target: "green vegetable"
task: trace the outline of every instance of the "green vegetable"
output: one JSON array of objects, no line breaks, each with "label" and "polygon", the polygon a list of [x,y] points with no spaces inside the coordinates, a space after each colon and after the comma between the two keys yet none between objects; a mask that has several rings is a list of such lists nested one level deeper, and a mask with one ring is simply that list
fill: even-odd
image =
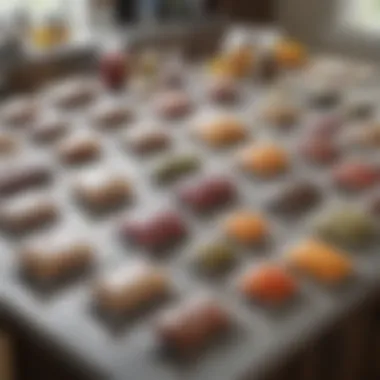
[{"label": "green vegetable", "polygon": [[182,156],[175,156],[167,158],[160,164],[156,170],[155,175],[158,181],[163,182],[171,182],[178,179],[183,176],[192,172],[196,170],[200,167],[200,161],[197,157],[190,155],[184,155]]},{"label": "green vegetable", "polygon": [[221,243],[215,243],[204,246],[197,252],[197,261],[201,269],[208,271],[214,272],[223,270],[228,268],[232,265],[236,258],[235,252],[231,245],[227,243],[219,242]]},{"label": "green vegetable", "polygon": [[370,216],[359,210],[350,209],[346,208],[341,210],[335,211],[326,216],[317,226],[318,232],[324,237],[330,240],[336,241],[337,243],[353,245],[363,245],[368,243],[375,237],[376,231],[376,227],[374,222]]}]

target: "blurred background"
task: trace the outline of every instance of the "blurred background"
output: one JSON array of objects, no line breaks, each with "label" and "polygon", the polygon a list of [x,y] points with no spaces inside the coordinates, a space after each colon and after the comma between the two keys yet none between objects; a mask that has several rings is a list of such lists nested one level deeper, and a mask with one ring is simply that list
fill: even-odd
[{"label": "blurred background", "polygon": [[[5,94],[10,89],[24,89],[32,86],[62,69],[64,58],[71,64],[73,55],[79,48],[85,59],[96,49],[109,46],[109,42],[134,46],[143,41],[154,41],[158,38],[179,41],[183,39],[189,52],[195,55],[203,51],[208,52],[218,46],[221,36],[237,29],[249,31],[259,25],[275,31],[281,31],[306,44],[312,49],[320,49],[373,59],[380,58],[380,51],[377,47],[380,34],[380,0],[148,0],[0,0],[0,91]],[[59,380],[76,380],[76,374],[67,369],[64,373],[60,373],[58,360],[47,355],[46,349],[37,346],[31,337],[12,327],[11,345],[17,346],[17,355],[13,359],[18,370],[18,380]],[[9,328],[0,324],[0,380],[14,379],[7,365]],[[59,68],[53,64],[60,61]]]},{"label": "blurred background", "polygon": [[[221,28],[225,31],[233,25],[237,27],[261,24],[283,31],[310,46],[363,57],[378,58],[377,42],[380,31],[380,1],[374,0],[208,0],[18,0],[11,1],[0,0],[0,63],[1,77],[14,77],[24,85],[29,79],[15,68],[23,63],[38,59],[44,59],[53,53],[68,54],[77,47],[100,45],[108,46],[110,41],[127,41],[148,38],[166,33],[178,40],[180,34],[193,41],[188,50],[208,51],[213,42],[221,35]],[[13,73],[6,74],[8,67],[14,68]],[[0,77],[0,84],[5,80]],[[198,27],[193,28],[195,21]]]},{"label": "blurred background", "polygon": [[[113,0],[16,0],[12,1],[0,0],[0,38],[3,51],[11,44],[16,45],[21,42],[30,46],[45,48],[69,42],[73,43],[101,36],[111,35],[119,26],[162,24],[170,21],[183,24],[188,20],[199,20],[203,18],[209,22],[210,17],[223,16],[236,23],[269,23],[285,29],[298,37],[311,43],[350,49],[354,55],[355,49],[374,55],[370,50],[380,31],[380,2],[376,0],[286,0],[279,1],[271,0]],[[47,28],[55,28],[55,37],[43,31]]]}]

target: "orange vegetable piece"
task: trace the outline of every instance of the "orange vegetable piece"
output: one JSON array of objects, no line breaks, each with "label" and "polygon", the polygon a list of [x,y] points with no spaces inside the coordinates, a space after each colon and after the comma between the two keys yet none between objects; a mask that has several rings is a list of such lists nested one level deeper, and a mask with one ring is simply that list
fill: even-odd
[{"label": "orange vegetable piece", "polygon": [[244,139],[246,135],[246,131],[244,127],[241,122],[233,118],[221,118],[207,124],[200,126],[197,131],[200,138],[211,146],[220,147],[228,146],[228,145],[236,143]]},{"label": "orange vegetable piece", "polygon": [[251,73],[254,63],[255,59],[253,49],[249,46],[244,46],[232,51],[224,53],[221,55],[216,57],[211,61],[209,66],[211,73],[218,75],[224,75],[235,78],[239,78],[247,76]]},{"label": "orange vegetable piece", "polygon": [[292,276],[286,272],[286,270],[275,264],[267,264],[257,268],[253,269],[243,276],[240,283],[240,290],[249,298],[271,303],[282,303],[294,295],[297,290],[297,286],[296,282]]},{"label": "orange vegetable piece", "polygon": [[312,239],[302,243],[288,253],[288,259],[291,266],[320,281],[333,284],[342,281],[352,274],[353,270],[352,262],[341,251],[334,247],[321,241]]},{"label": "orange vegetable piece", "polygon": [[242,151],[239,157],[240,164],[246,171],[265,177],[271,177],[279,174],[285,171],[288,165],[288,160],[287,153],[282,148],[272,144],[265,144],[261,145],[254,145],[249,147]]},{"label": "orange vegetable piece", "polygon": [[300,67],[304,65],[307,61],[307,51],[305,47],[301,44],[295,41],[289,40],[284,40],[275,45],[274,53],[276,60],[280,66],[291,69]]},{"label": "orange vegetable piece", "polygon": [[225,225],[225,230],[227,235],[239,242],[245,244],[254,244],[261,243],[267,237],[268,233],[268,226],[266,220],[261,216],[257,214],[246,212],[241,212],[233,215],[227,218]]}]

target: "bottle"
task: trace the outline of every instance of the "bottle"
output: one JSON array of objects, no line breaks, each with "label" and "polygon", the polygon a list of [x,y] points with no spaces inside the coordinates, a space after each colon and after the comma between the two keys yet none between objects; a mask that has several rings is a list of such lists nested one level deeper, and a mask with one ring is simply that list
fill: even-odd
[{"label": "bottle", "polygon": [[115,90],[119,90],[123,88],[129,76],[130,72],[130,67],[129,60],[127,56],[121,48],[109,48],[101,53],[99,60],[99,72],[101,79],[103,83],[108,89]]},{"label": "bottle", "polygon": [[136,22],[138,17],[138,4],[140,0],[116,0],[115,3],[114,10],[115,14],[115,18],[118,24],[123,24],[121,25],[128,23]]},{"label": "bottle", "polygon": [[70,31],[69,24],[62,10],[58,8],[50,8],[52,9],[42,10],[32,15],[31,39],[32,45],[35,47],[43,49],[50,49],[54,47],[60,46],[68,42],[70,37]]},{"label": "bottle", "polygon": [[218,10],[220,5],[220,1],[216,0],[205,0],[204,3],[204,9],[206,14],[209,15],[215,14]]}]

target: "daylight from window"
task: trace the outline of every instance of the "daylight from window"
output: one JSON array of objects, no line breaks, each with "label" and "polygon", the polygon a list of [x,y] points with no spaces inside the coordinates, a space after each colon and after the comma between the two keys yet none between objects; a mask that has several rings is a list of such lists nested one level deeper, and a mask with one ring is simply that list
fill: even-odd
[{"label": "daylight from window", "polygon": [[342,0],[341,5],[343,9],[344,21],[345,25],[366,31],[380,32],[380,0]]}]

